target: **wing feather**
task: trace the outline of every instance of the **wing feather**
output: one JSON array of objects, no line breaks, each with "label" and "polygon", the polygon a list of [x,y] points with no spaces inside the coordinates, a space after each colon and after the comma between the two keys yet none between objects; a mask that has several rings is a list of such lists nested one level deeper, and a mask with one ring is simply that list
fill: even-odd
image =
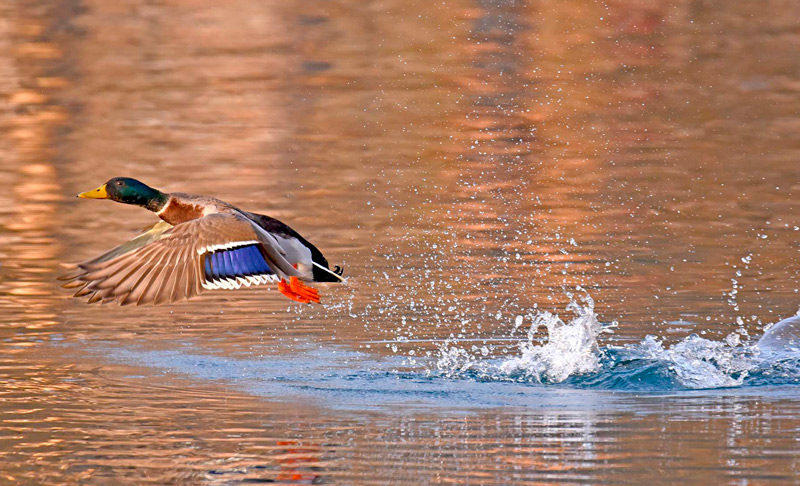
[{"label": "wing feather", "polygon": [[[73,272],[64,276],[64,287],[76,289],[75,297],[88,297],[89,302],[104,302],[115,301],[123,305],[161,304],[193,297],[202,291],[205,278],[203,259],[208,253],[218,248],[228,248],[241,242],[258,242],[262,255],[269,266],[281,279],[299,275],[298,271],[288,262],[282,249],[273,237],[244,216],[235,214],[213,214],[174,226],[162,222],[155,225],[145,233],[97,257],[80,263]],[[230,286],[238,288],[247,279],[232,277]]]},{"label": "wing feather", "polygon": [[136,302],[137,305],[150,304],[155,304],[157,293],[163,281],[165,271],[168,267],[168,263],[167,261],[169,254],[162,254],[158,264],[153,266],[147,274],[140,285],[143,287]]},{"label": "wing feather", "polygon": [[177,258],[173,272],[173,276],[170,280],[170,284],[166,291],[166,301],[172,303],[181,299],[183,295],[185,295],[186,282],[189,278],[187,268],[191,263],[189,256],[190,248],[184,247],[181,251]]},{"label": "wing feather", "polygon": [[[167,302],[172,303],[180,299],[182,295],[186,295],[185,290],[187,281],[189,277],[187,269],[187,264],[191,262],[187,259],[189,248],[183,248],[176,261],[175,267],[168,291],[167,296]],[[184,292],[180,293],[183,287]],[[178,276],[184,277],[179,279]]]},{"label": "wing feather", "polygon": [[[142,291],[146,289],[145,283],[149,273],[153,267],[148,260],[144,260],[138,267],[135,273],[131,274],[130,278],[126,280],[125,285],[118,288],[116,292],[116,298],[120,305],[127,305],[137,303]],[[158,266],[157,262],[154,266]]]},{"label": "wing feather", "polygon": [[151,227],[145,232],[122,244],[98,256],[79,263],[74,271],[58,278],[61,280],[72,280],[83,273],[85,269],[92,267],[120,256],[137,250],[161,238],[164,233],[174,226],[164,221],[159,221]]}]

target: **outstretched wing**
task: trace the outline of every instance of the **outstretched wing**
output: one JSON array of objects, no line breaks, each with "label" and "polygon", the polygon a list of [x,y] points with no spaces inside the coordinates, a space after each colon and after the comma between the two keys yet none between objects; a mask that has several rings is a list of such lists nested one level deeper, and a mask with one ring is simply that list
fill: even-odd
[{"label": "outstretched wing", "polygon": [[[161,238],[164,233],[174,226],[164,221],[159,221],[151,227],[145,232],[122,244],[94,258],[82,262],[77,266],[91,265],[101,263],[112,259],[119,256],[136,250],[148,244]],[[71,278],[69,275],[64,277],[60,277],[61,280],[66,280]]]},{"label": "outstretched wing", "polygon": [[213,214],[168,228],[156,228],[98,257],[79,264],[75,272],[65,277],[67,288],[77,288],[76,297],[87,296],[90,303],[115,301],[121,304],[159,304],[189,298],[201,292],[203,288],[236,288],[273,282],[281,278],[296,276],[297,272],[284,257],[279,246],[244,217],[233,214]]}]

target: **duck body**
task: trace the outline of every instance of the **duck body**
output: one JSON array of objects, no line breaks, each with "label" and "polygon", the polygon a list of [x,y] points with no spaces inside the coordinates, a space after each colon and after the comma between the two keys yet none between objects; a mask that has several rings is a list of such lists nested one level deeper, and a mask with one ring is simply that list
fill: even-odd
[{"label": "duck body", "polygon": [[163,220],[173,226],[213,214],[229,214],[246,218],[275,238],[276,242],[285,253],[287,259],[302,273],[305,280],[317,282],[336,282],[340,280],[337,276],[323,270],[313,264],[328,268],[328,263],[320,250],[287,224],[269,216],[241,210],[226,202],[212,197],[194,195],[182,193],[172,193],[163,208],[155,213]]},{"label": "duck body", "polygon": [[83,198],[106,199],[142,206],[152,211],[162,220],[143,234],[97,257],[78,264],[72,273],[63,277],[66,288],[77,288],[76,297],[88,296],[89,303],[115,301],[121,304],[158,304],[190,298],[206,289],[229,289],[277,283],[279,291],[288,298],[302,303],[319,302],[319,293],[303,282],[342,282],[340,268],[331,269],[321,251],[289,226],[275,218],[242,210],[224,201],[212,197],[179,193],[163,193],[130,178],[114,178],[98,188],[78,195]]}]

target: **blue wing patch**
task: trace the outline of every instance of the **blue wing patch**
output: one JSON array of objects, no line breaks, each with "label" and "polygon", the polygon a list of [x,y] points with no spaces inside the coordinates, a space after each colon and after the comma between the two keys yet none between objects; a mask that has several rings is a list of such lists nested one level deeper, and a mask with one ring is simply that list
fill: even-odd
[{"label": "blue wing patch", "polygon": [[244,285],[249,286],[277,281],[277,277],[265,260],[258,245],[251,244],[244,246],[225,249],[221,249],[203,254],[203,262],[204,278],[203,287],[211,289],[218,288],[234,289]]}]

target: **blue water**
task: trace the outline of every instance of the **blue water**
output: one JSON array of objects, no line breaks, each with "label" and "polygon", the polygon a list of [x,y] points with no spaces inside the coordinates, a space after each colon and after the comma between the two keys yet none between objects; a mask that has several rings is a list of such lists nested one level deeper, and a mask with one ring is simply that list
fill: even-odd
[{"label": "blue water", "polygon": [[[594,388],[625,391],[673,391],[703,389],[732,388],[763,386],[796,385],[800,384],[800,357],[787,357],[776,360],[761,360],[752,355],[747,358],[752,360],[752,366],[747,369],[733,370],[726,373],[722,370],[722,365],[714,358],[701,358],[703,364],[731,380],[729,385],[710,386],[706,388],[687,384],[686,380],[676,371],[675,363],[666,360],[642,358],[637,351],[624,348],[610,348],[605,351],[605,357],[600,372],[572,377],[563,384],[586,388]],[[743,354],[751,354],[748,350]]]},{"label": "blue water", "polygon": [[[161,350],[141,349],[114,342],[96,342],[81,350],[119,363],[153,368],[158,373],[208,382],[252,395],[278,399],[311,401],[329,408],[369,410],[387,407],[427,407],[465,410],[472,408],[499,407],[594,408],[623,403],[634,394],[706,395],[715,393],[752,395],[761,394],[771,397],[800,396],[800,351],[796,348],[798,318],[787,319],[769,329],[761,339],[741,343],[730,337],[723,341],[713,341],[692,335],[667,348],[657,338],[648,337],[639,343],[625,346],[598,346],[594,339],[603,327],[595,327],[593,334],[580,326],[596,324],[591,313],[586,313],[567,323],[559,323],[565,332],[561,336],[587,338],[584,342],[521,343],[519,354],[486,358],[465,351],[475,346],[453,341],[441,343],[439,356],[422,360],[401,356],[381,356],[336,345],[307,343],[295,346],[283,354],[233,358],[205,353],[191,342],[174,343],[174,349]],[[553,372],[570,371],[560,379]],[[551,340],[559,334],[551,329]],[[559,350],[565,343],[570,351]]]}]

